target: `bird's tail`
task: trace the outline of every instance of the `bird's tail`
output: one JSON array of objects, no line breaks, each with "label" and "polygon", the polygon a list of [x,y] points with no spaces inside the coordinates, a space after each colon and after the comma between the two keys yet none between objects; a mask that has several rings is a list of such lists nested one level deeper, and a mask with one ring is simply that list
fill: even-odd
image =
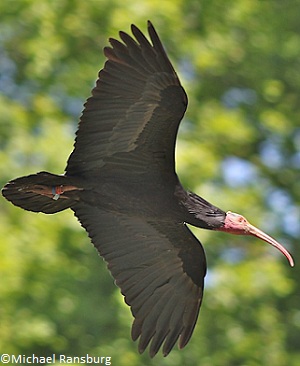
[{"label": "bird's tail", "polygon": [[15,205],[23,209],[35,212],[42,212],[48,214],[55,213],[74,206],[79,199],[78,191],[82,189],[74,185],[70,178],[64,175],[56,175],[46,172],[39,172],[39,173],[17,178],[7,183],[2,190],[2,195],[9,201]]}]

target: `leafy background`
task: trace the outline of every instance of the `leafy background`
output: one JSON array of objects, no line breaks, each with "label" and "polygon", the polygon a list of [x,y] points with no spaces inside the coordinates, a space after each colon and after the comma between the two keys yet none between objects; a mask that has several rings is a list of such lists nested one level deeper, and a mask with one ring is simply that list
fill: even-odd
[{"label": "leafy background", "polygon": [[204,301],[196,329],[188,346],[179,352],[176,347],[166,359],[160,354],[152,361],[147,354],[139,355],[130,337],[131,315],[103,262],[90,244],[86,234],[69,211],[50,216],[25,212],[0,199],[0,351],[7,353],[47,356],[53,353],[72,356],[93,355],[112,356],[112,365],[176,365],[229,366],[284,365],[295,366],[300,364],[300,290],[299,286],[300,186],[300,1],[218,0],[124,0],[1,0],[0,5],[0,178],[2,186],[12,178],[42,170],[63,173],[66,160],[72,149],[78,118],[104,60],[101,50],[110,35],[116,37],[119,29],[129,31],[132,22],[145,31],[147,18],[153,21],[176,68],[189,97],[189,107],[181,127],[177,148],[177,170],[185,187],[195,191],[223,209],[242,213],[254,224],[273,235],[291,250],[297,265],[291,270],[284,258],[274,249],[251,238],[194,230],[205,246],[209,267]]}]

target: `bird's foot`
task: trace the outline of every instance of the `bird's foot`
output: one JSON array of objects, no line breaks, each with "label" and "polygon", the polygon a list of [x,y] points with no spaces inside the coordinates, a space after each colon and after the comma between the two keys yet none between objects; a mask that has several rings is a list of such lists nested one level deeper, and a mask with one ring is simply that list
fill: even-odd
[{"label": "bird's foot", "polygon": [[67,185],[51,186],[41,185],[31,185],[33,186],[28,186],[18,189],[24,191],[22,192],[34,193],[36,194],[45,196],[50,198],[54,200],[58,200],[60,198],[67,199],[68,197],[63,195],[66,192],[77,190],[81,190],[81,189],[75,186]]}]

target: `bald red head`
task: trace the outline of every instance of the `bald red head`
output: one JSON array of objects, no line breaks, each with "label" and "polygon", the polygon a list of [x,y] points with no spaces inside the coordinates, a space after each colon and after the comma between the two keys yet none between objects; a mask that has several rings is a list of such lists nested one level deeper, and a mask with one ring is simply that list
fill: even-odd
[{"label": "bald red head", "polygon": [[259,229],[252,225],[241,215],[228,211],[225,218],[224,225],[216,230],[238,235],[251,235],[263,240],[278,249],[281,253],[285,255],[289,262],[292,267],[294,266],[294,262],[292,257],[288,251],[279,243],[274,239]]}]

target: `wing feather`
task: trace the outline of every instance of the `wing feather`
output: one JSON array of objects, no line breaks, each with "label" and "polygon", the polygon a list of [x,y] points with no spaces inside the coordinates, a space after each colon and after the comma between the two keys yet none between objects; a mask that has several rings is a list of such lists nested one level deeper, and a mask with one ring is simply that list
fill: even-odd
[{"label": "wing feather", "polygon": [[[135,164],[127,164],[127,168],[133,172],[142,168],[146,171],[151,165],[151,171],[157,170],[175,173],[174,151],[178,127],[186,109],[187,103],[187,97],[155,31],[151,23],[147,25],[152,44],[137,27],[132,26],[132,32],[136,40],[124,32],[120,32],[121,41],[112,38],[108,40],[112,47],[104,47],[104,53],[107,58],[104,69],[99,72],[99,77],[93,90],[92,95],[87,101],[81,117],[73,151],[69,158],[66,169],[66,174],[87,177],[99,174],[99,169],[113,164],[115,169],[118,165],[122,168],[124,162],[134,160]],[[166,161],[157,166],[155,159],[155,153],[163,151],[162,158]],[[120,155],[128,157],[120,160]],[[135,165],[137,160],[141,161],[139,165]]]},{"label": "wing feather", "polygon": [[143,352],[151,342],[150,353],[152,357],[156,354],[163,343],[163,352],[166,356],[179,338],[179,346],[183,347],[190,338],[196,322],[202,298],[204,278],[206,270],[205,254],[201,245],[184,224],[170,222],[166,223],[160,223],[146,220],[141,217],[136,217],[114,212],[108,212],[79,202],[74,210],[76,215],[89,234],[93,243],[108,264],[108,267],[125,298],[125,302],[131,307],[131,311],[135,319],[132,326],[132,340],[139,338],[139,351]]}]

